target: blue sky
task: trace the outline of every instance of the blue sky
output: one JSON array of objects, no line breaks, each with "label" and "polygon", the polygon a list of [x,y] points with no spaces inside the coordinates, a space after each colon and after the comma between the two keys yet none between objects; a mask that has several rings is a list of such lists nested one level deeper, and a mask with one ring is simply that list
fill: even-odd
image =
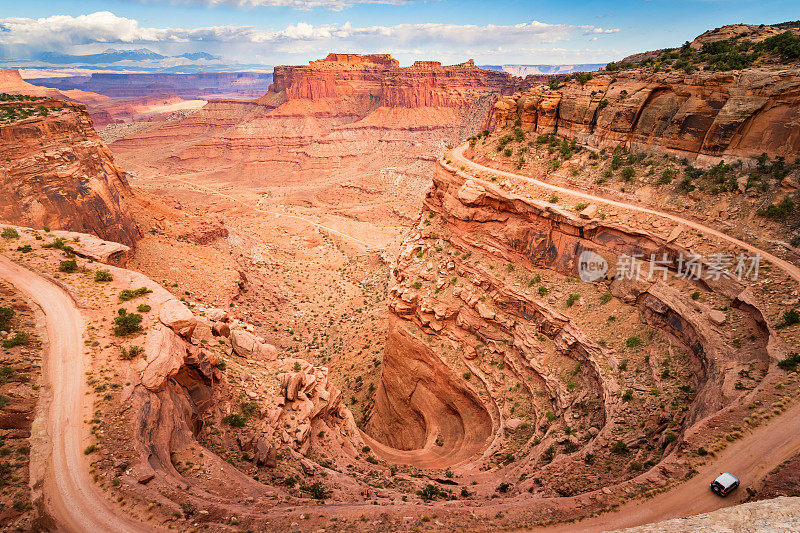
[{"label": "blue sky", "polygon": [[324,56],[328,52],[390,52],[405,65],[416,59],[432,59],[451,63],[473,58],[480,64],[546,64],[603,63],[639,51],[679,45],[705,30],[730,23],[770,23],[800,19],[800,3],[796,0],[669,0],[598,2],[580,0],[564,1],[501,0],[492,2],[443,0],[174,0],[91,0],[69,1],[47,0],[0,0],[0,58],[6,60],[33,60],[43,52],[86,54],[100,52],[108,48],[125,49],[146,48],[168,56],[203,50],[222,57],[224,62],[268,65],[303,62]]}]

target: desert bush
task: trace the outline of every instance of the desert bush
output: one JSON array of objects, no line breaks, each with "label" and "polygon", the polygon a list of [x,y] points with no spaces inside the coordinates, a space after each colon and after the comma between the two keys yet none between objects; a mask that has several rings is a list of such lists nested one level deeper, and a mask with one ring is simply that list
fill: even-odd
[{"label": "desert bush", "polygon": [[17,249],[17,251],[19,251],[23,253],[28,253],[32,252],[33,248],[30,245],[26,244],[27,245],[19,246]]},{"label": "desert bush", "polygon": [[622,441],[618,440],[611,446],[611,452],[618,455],[623,455],[629,452],[628,446]]},{"label": "desert bush", "polygon": [[326,499],[331,496],[332,492],[328,490],[319,482],[315,482],[307,485],[303,483],[300,487],[301,491],[306,493],[313,498],[321,501]]},{"label": "desert bush", "polygon": [[76,260],[66,260],[60,262],[59,268],[59,272],[69,273],[73,273],[77,271],[78,267]]},{"label": "desert bush", "polygon": [[128,348],[121,347],[121,353],[120,358],[124,360],[131,360],[141,356],[144,354],[144,348],[140,346],[132,346]]},{"label": "desert bush", "polygon": [[2,341],[2,347],[8,349],[12,348],[16,346],[25,345],[29,344],[30,340],[30,335],[26,332],[18,331],[12,338],[6,339]]},{"label": "desert bush", "polygon": [[153,291],[145,287],[140,287],[140,288],[133,290],[126,289],[120,292],[119,297],[119,301],[128,301],[135,298],[151,293]]},{"label": "desert bush", "polygon": [[622,179],[626,181],[630,181],[635,175],[635,170],[632,166],[627,166],[622,169],[621,174]]},{"label": "desert bush", "polygon": [[13,239],[18,239],[19,235],[18,231],[14,228],[9,227],[5,227],[0,235],[3,238],[8,240]]},{"label": "desert bush", "polygon": [[118,315],[114,318],[114,326],[112,331],[115,336],[125,336],[142,330],[141,324],[142,318],[141,314],[129,313],[124,309],[120,308],[118,311]]},{"label": "desert bush", "polygon": [[241,414],[237,413],[233,413],[223,417],[222,421],[232,427],[240,428],[246,426],[246,418]]},{"label": "desert bush", "polygon": [[108,282],[113,281],[113,276],[109,270],[105,269],[101,269],[96,271],[95,270],[94,281],[97,282]]},{"label": "desert bush", "polygon": [[540,296],[544,296],[548,294],[549,291],[547,287],[545,286],[539,286],[538,291],[538,292]]},{"label": "desert bush", "polygon": [[627,389],[621,398],[623,402],[629,402],[633,397],[633,390],[631,389]]},{"label": "desert bush", "polygon": [[441,498],[448,499],[450,495],[449,492],[433,484],[429,484],[422,489],[417,491],[417,495],[425,502]]},{"label": "desert bush", "polygon": [[786,371],[796,371],[798,366],[800,363],[800,354],[797,352],[791,352],[787,354],[787,357],[777,363],[778,367]]},{"label": "desert bush", "polygon": [[574,305],[580,298],[580,294],[575,293],[568,295],[567,302],[567,306],[570,307]]},{"label": "desert bush", "polygon": [[641,338],[637,336],[632,336],[627,338],[625,342],[627,347],[630,348],[636,348],[642,345],[643,343]]},{"label": "desert bush", "polygon": [[141,313],[145,313],[151,311],[152,307],[150,305],[146,304],[141,304],[137,306],[137,312]]},{"label": "desert bush", "polygon": [[15,314],[14,310],[12,308],[0,307],[0,330],[7,330],[8,327],[11,320]]}]

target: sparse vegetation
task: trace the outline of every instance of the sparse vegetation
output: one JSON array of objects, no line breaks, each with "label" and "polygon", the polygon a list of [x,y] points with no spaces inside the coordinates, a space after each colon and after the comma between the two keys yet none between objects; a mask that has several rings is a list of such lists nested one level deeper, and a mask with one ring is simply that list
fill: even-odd
[{"label": "sparse vegetation", "polygon": [[94,280],[96,282],[109,282],[113,281],[113,276],[108,269],[100,269],[95,271]]},{"label": "sparse vegetation", "polygon": [[125,309],[120,308],[117,315],[114,319],[114,326],[112,331],[115,336],[126,336],[138,332],[142,330],[141,321],[142,323],[142,315],[134,313],[128,313]]}]

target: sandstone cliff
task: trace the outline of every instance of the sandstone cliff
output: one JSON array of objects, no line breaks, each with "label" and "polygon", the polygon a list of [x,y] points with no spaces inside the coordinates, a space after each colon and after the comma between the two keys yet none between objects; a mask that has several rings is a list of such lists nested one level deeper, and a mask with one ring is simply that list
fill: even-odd
[{"label": "sandstone cliff", "polygon": [[99,138],[83,105],[57,100],[44,99],[33,101],[10,101],[0,103],[0,111],[5,114],[6,122],[0,125],[0,185],[4,193],[0,199],[0,219],[12,223],[39,228],[46,227],[91,233],[105,239],[134,247],[139,235],[138,228],[125,207],[126,198],[131,192],[122,169],[115,164],[111,153]]},{"label": "sandstone cliff", "polygon": [[602,73],[582,84],[575,79],[556,89],[540,86],[499,100],[493,107],[492,122],[496,128],[518,125],[525,131],[540,134],[557,134],[596,149],[612,149],[621,144],[634,151],[652,151],[669,153],[706,163],[753,158],[765,152],[771,157],[793,158],[800,150],[800,132],[792,126],[800,117],[800,77],[793,69],[751,69],[731,72],[655,73],[638,70],[628,70],[612,74]]}]

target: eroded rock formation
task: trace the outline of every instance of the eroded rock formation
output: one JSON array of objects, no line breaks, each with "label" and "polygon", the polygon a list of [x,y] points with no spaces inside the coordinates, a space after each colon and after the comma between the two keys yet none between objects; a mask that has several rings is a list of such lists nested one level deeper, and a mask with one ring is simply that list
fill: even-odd
[{"label": "eroded rock formation", "polygon": [[[390,328],[382,375],[367,433],[385,445],[406,452],[386,451],[386,460],[467,470],[478,464],[504,472],[537,474],[530,490],[564,496],[595,489],[594,476],[621,482],[637,473],[613,469],[593,474],[596,462],[613,461],[614,454],[636,450],[636,461],[656,465],[708,416],[723,409],[742,395],[741,371],[768,367],[773,336],[763,313],[744,284],[728,279],[698,281],[700,287],[729,301],[729,315],[697,303],[675,284],[656,279],[636,281],[615,276],[617,261],[624,254],[666,258],[673,271],[680,256],[690,253],[675,243],[645,231],[603,221],[586,209],[585,217],[542,201],[510,193],[439,162],[420,222],[407,236],[394,272],[397,283],[390,291]],[[592,251],[610,264],[607,276],[592,284],[578,281],[579,255]],[[653,343],[643,361],[657,369],[643,381],[627,372],[641,342]],[[749,344],[730,356],[726,330],[733,327],[752,332]],[[661,466],[661,475],[674,476],[681,468],[675,463]],[[655,398],[662,395],[672,400],[669,407]],[[637,396],[647,405],[634,407],[632,397]],[[603,308],[615,297],[618,306]],[[622,330],[616,343],[614,329]]]},{"label": "eroded rock formation", "polygon": [[31,108],[34,113],[29,117],[0,125],[0,186],[4,192],[0,200],[0,218],[11,223],[39,228],[48,227],[88,233],[133,247],[139,236],[139,230],[126,208],[126,198],[131,192],[123,171],[114,161],[112,154],[98,136],[83,104],[46,99],[34,101],[12,101],[0,103],[0,110],[12,109],[19,110]]},{"label": "eroded rock formation", "polygon": [[719,161],[754,158],[765,152],[771,157],[793,158],[800,150],[800,132],[792,126],[800,117],[800,78],[795,70],[775,68],[725,72],[659,73],[631,70],[610,74],[601,73],[583,84],[573,80],[556,89],[540,86],[501,99],[494,105],[492,120],[497,129],[517,124],[527,132],[538,134],[557,134],[596,149],[612,149],[621,144],[634,151],[659,151],[695,159],[702,164]]}]

